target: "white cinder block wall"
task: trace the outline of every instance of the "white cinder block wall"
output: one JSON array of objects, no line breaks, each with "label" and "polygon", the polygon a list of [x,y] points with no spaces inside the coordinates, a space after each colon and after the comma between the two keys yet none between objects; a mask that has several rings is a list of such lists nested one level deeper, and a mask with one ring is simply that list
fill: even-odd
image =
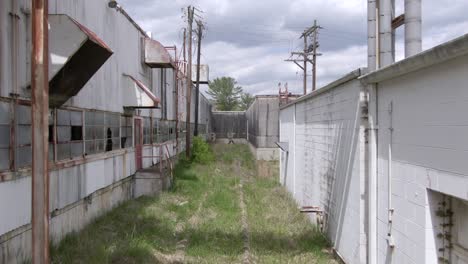
[{"label": "white cinder block wall", "polygon": [[[361,127],[361,107],[360,100],[364,87],[357,79],[362,71],[358,70],[333,83],[293,103],[282,108],[280,115],[280,142],[288,142],[289,152],[281,151],[281,181],[293,195],[300,206],[317,206],[324,211],[325,225],[325,231],[333,246],[342,256],[344,260],[350,263],[361,263],[361,249],[365,249],[365,244],[361,245],[361,237],[364,233],[364,228],[360,225],[364,216],[362,205],[364,191],[361,187],[361,181],[364,177],[362,168],[364,161],[362,140],[363,134]],[[315,219],[314,215],[310,217]]]},{"label": "white cinder block wall", "polygon": [[[445,263],[468,264],[468,123],[468,74],[468,34],[457,39],[361,77],[359,72],[339,80],[282,108],[280,115],[280,141],[288,143],[289,151],[281,153],[280,182],[284,184],[301,206],[318,206],[325,211],[325,231],[334,248],[346,263],[368,263],[368,249],[377,255],[377,263]],[[368,186],[368,180],[371,175],[368,129],[369,122],[373,122],[377,135],[377,181],[375,186]],[[369,188],[377,191],[377,218],[368,218],[372,203],[368,203]],[[368,96],[365,90],[375,86],[376,98],[367,103]],[[369,233],[368,220],[377,221],[377,232]],[[367,242],[369,236],[377,237],[377,245],[368,247]],[[376,105],[376,114],[368,110],[368,103]]]},{"label": "white cinder block wall", "polygon": [[[393,259],[394,263],[439,263],[439,257],[445,258],[440,250],[441,242],[437,235],[441,233],[440,218],[435,213],[443,196],[438,193],[468,201],[468,114],[468,56],[463,56],[452,60],[438,64],[428,68],[378,83],[378,183],[378,249],[379,263],[385,263],[386,259]],[[395,244],[393,252],[388,250],[386,238],[388,231],[388,206],[394,207],[393,225],[392,232]],[[455,236],[467,238],[466,228],[457,230],[464,233],[459,233],[453,230],[451,243],[468,249],[466,239],[459,241]],[[388,179],[389,147],[392,147],[391,172],[391,206],[388,198],[389,188]],[[460,219],[462,226],[468,226],[468,218]],[[389,111],[389,105],[393,105],[393,111]],[[394,128],[391,136],[389,128]],[[456,263],[454,257],[450,263]],[[453,208],[456,217],[458,212]]]}]

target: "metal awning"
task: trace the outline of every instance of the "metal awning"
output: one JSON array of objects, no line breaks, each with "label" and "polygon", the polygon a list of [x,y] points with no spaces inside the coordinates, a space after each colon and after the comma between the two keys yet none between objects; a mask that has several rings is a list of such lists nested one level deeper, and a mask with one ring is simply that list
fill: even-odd
[{"label": "metal awning", "polygon": [[145,38],[144,42],[145,46],[144,54],[145,64],[152,68],[171,68],[175,70],[176,66],[172,58],[169,53],[163,45],[159,42],[150,38]]},{"label": "metal awning", "polygon": [[69,99],[77,94],[108,59],[113,53],[109,46],[93,32],[86,27],[70,17],[66,15],[49,15],[49,49],[50,53],[49,82],[49,102],[51,107],[58,107],[62,105]]},{"label": "metal awning", "polygon": [[[202,84],[208,84],[209,82],[209,66],[207,65],[202,65],[204,64],[200,65],[200,76],[199,83]],[[196,83],[197,69],[198,68],[196,64],[192,66],[192,79],[193,83]]]},{"label": "metal awning", "polygon": [[128,75],[124,75],[125,80],[124,83],[124,95],[123,102],[124,108],[158,108],[160,101],[160,99],[156,97],[146,85],[132,76]]}]

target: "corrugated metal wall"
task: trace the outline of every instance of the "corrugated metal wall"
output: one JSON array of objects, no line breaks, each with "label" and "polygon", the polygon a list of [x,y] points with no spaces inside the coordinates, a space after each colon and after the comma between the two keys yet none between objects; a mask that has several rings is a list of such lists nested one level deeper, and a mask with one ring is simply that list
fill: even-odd
[{"label": "corrugated metal wall", "polygon": [[[73,115],[68,115],[69,119],[58,117],[57,130],[57,137],[69,137],[70,128],[79,118],[79,125],[85,133],[81,137],[79,154],[54,161],[53,152],[51,147],[50,185],[50,212],[60,212],[60,216],[55,214],[51,228],[54,240],[60,239],[68,232],[77,230],[103,212],[103,208],[107,210],[121,201],[131,198],[131,192],[116,192],[115,196],[103,198],[101,203],[89,205],[93,212],[74,212],[70,206],[108,187],[121,183],[136,172],[133,139],[127,137],[128,141],[123,148],[110,151],[101,149],[97,152],[81,150],[94,142],[84,142],[93,129],[103,131],[104,126],[120,131],[116,143],[127,133],[133,134],[133,119],[137,116],[143,117],[146,144],[143,148],[143,156],[150,156],[159,153],[158,143],[163,139],[168,145],[170,155],[176,155],[175,140],[175,82],[172,70],[152,69],[142,62],[142,39],[145,35],[121,13],[108,7],[108,0],[83,1],[67,0],[49,0],[49,10],[51,14],[67,14],[93,31],[107,43],[114,52],[111,57],[76,96],[72,97],[59,112],[73,111]],[[31,184],[29,160],[30,147],[29,92],[26,88],[30,81],[30,15],[26,14],[31,1],[18,0],[19,19],[18,44],[18,90],[13,89],[14,76],[12,72],[13,56],[11,1],[0,1],[0,8],[0,140],[0,259],[23,261],[18,256],[27,257],[29,244],[27,224],[31,222]],[[140,80],[146,85],[159,97],[166,95],[161,109],[124,111],[122,100],[127,92],[123,74],[129,74]],[[183,81],[179,81],[179,100],[180,128],[179,151],[183,151],[186,105],[186,87]],[[15,148],[17,166],[10,170],[10,128],[13,120],[12,109],[16,109],[15,136],[20,139],[13,147]],[[200,125],[209,126],[210,106],[208,101],[201,95],[200,114]],[[142,167],[148,167],[159,162],[158,158],[144,158]],[[11,93],[17,93],[22,100],[22,104],[17,106],[12,99]],[[56,144],[59,153],[70,151],[67,144]],[[157,129],[166,131],[156,138],[155,124],[163,124],[158,122],[166,123]],[[194,115],[195,99],[192,95],[192,123]],[[99,139],[95,143],[103,143],[106,139]],[[55,122],[52,114],[50,124]],[[3,236],[8,232],[12,232],[8,237]],[[123,114],[128,115],[128,126],[126,118]],[[93,122],[99,119],[102,124]],[[162,111],[166,120],[159,120],[163,117]],[[95,114],[98,118],[89,118]],[[118,188],[111,188],[113,193]]]},{"label": "corrugated metal wall", "polygon": [[216,138],[228,138],[228,133],[234,133],[234,138],[246,138],[246,131],[247,121],[246,117],[245,112],[212,112],[211,116],[212,122],[212,132],[216,134]]}]

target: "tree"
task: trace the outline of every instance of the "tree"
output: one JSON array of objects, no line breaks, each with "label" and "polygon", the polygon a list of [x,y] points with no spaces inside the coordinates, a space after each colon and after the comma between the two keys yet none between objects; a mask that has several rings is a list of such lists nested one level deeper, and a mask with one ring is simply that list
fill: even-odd
[{"label": "tree", "polygon": [[255,97],[248,93],[242,93],[240,97],[239,108],[242,111],[246,111],[254,101],[255,99]]},{"label": "tree", "polygon": [[216,106],[217,110],[222,111],[233,111],[237,109],[239,105],[239,100],[242,93],[242,89],[240,86],[236,86],[237,84],[234,78],[228,77],[223,77],[215,79],[209,83],[209,88],[207,92],[214,100],[216,102]]}]

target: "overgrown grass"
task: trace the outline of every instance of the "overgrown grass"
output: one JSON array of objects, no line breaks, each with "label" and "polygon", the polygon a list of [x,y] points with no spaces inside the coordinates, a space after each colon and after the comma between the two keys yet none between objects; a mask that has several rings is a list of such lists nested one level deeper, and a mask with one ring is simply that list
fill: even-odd
[{"label": "overgrown grass", "polygon": [[[145,197],[126,202],[97,220],[80,232],[67,236],[59,245],[52,248],[52,263],[173,263],[179,261],[180,250],[184,253],[183,263],[241,263],[244,245],[242,235],[241,210],[239,206],[240,177],[244,177],[246,183],[244,187],[247,209],[252,253],[256,263],[325,263],[330,257],[321,251],[327,244],[305,217],[299,214],[295,204],[283,188],[278,185],[274,179],[257,178],[255,174],[255,162],[248,148],[242,145],[216,145],[212,147],[216,161],[203,164],[181,160],[175,167],[175,185],[172,191],[164,193],[157,197]],[[181,249],[181,241],[187,241],[185,248]]]}]

